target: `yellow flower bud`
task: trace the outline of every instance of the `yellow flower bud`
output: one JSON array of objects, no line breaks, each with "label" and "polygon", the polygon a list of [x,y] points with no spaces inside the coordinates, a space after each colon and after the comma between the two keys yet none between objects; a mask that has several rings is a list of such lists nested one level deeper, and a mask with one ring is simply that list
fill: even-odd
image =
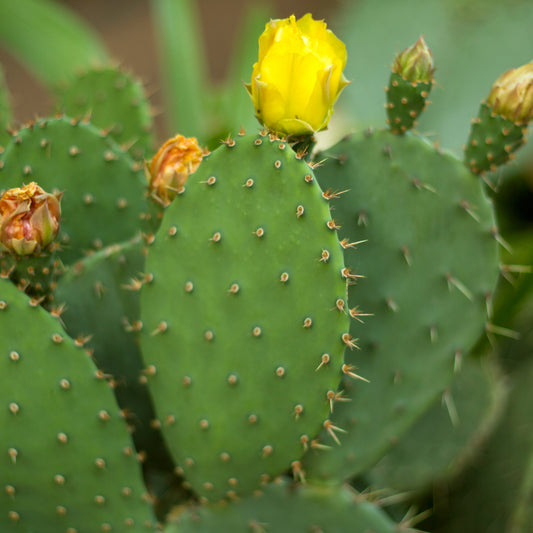
[{"label": "yellow flower bud", "polygon": [[153,196],[165,206],[169,205],[175,197],[177,193],[184,185],[188,177],[196,171],[202,160],[204,153],[200,148],[195,138],[187,138],[181,135],[176,135],[175,137],[168,140],[162,145],[152,160],[150,165],[150,169],[146,172],[150,190]]},{"label": "yellow flower bud", "polygon": [[254,65],[250,84],[246,86],[253,102],[258,120],[267,128],[277,133],[297,136],[308,135],[326,128],[333,111],[332,107],[342,90],[348,83],[343,74],[347,57],[345,45],[328,29],[323,21],[314,21],[310,13],[297,20],[293,14],[287,19],[270,20],[259,40],[259,59]]},{"label": "yellow flower bud", "polygon": [[0,249],[21,256],[37,254],[54,240],[59,232],[60,211],[60,202],[62,194],[48,194],[34,182],[20,188],[14,188],[6,191],[0,199]]},{"label": "yellow flower bud", "polygon": [[487,104],[491,107],[493,112],[516,123],[526,123],[533,119],[533,61],[521,67],[509,70],[500,76],[493,85],[487,100]]}]

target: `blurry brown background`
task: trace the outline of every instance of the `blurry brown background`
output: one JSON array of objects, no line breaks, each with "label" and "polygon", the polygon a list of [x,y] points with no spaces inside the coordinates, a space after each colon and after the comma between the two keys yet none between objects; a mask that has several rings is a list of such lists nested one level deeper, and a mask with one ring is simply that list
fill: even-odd
[{"label": "blurry brown background", "polygon": [[[136,74],[146,84],[154,107],[163,112],[160,88],[159,66],[157,62],[156,41],[150,15],[150,2],[146,0],[64,0],[60,1],[76,12],[100,35],[111,54],[122,65]],[[196,4],[199,10],[204,43],[209,60],[209,72],[213,82],[223,79],[230,54],[240,30],[245,8],[251,4],[250,0],[198,0]],[[37,116],[50,115],[51,100],[42,86],[12,57],[0,47],[0,58],[12,96],[12,103],[17,121],[24,122]],[[293,13],[298,17],[310,11],[315,18],[328,20],[342,0],[272,0],[261,4],[270,6],[271,18],[284,18]],[[162,120],[159,116],[156,125],[157,131],[162,132]]]}]

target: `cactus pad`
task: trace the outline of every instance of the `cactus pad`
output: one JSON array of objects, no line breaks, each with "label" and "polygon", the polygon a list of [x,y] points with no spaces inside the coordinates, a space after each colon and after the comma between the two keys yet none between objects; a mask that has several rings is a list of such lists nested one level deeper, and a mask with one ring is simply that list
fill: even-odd
[{"label": "cactus pad", "polygon": [[259,135],[229,140],[206,159],[167,210],[160,229],[148,253],[146,283],[141,292],[142,349],[158,414],[174,458],[195,491],[208,500],[249,492],[298,461],[327,418],[340,379],[344,348],[350,343],[342,249],[336,235],[335,224],[311,168],[282,141]]},{"label": "cactus pad", "polygon": [[0,176],[0,188],[5,189],[19,186],[30,181],[35,181],[47,191],[63,191],[61,229],[57,241],[63,246],[57,255],[66,263],[73,262],[88,252],[114,242],[119,242],[130,238],[139,231],[141,215],[146,212],[145,182],[141,165],[135,162],[112,141],[109,137],[89,124],[66,118],[39,120],[15,133],[3,155]]},{"label": "cactus pad", "polygon": [[[440,530],[446,533],[469,533],[476,530],[491,533],[507,532],[518,533],[529,533],[531,529],[533,508],[533,433],[530,426],[533,416],[533,405],[531,391],[533,380],[533,354],[532,303],[531,292],[514,325],[521,335],[519,343],[513,339],[500,344],[498,355],[506,370],[505,382],[509,389],[508,401],[503,415],[475,463],[465,470],[456,490],[436,495],[435,503],[436,515],[441,525]],[[475,512],[482,507],[487,510],[483,513]]]},{"label": "cactus pad", "polygon": [[388,488],[400,492],[420,492],[431,489],[432,484],[450,480],[474,458],[486,441],[503,411],[506,401],[506,387],[495,362],[490,357],[482,358],[468,356],[464,361],[449,390],[418,420],[397,445],[393,447],[365,477],[375,489]]},{"label": "cactus pad", "polygon": [[482,103],[477,117],[473,120],[468,141],[464,149],[465,163],[474,173],[479,174],[489,171],[493,171],[513,158],[514,152],[524,144],[527,131],[527,124],[517,124],[502,116],[494,114],[488,104]]},{"label": "cactus pad", "polygon": [[146,386],[139,379],[144,366],[141,356],[136,333],[136,325],[140,319],[139,294],[135,279],[144,270],[144,259],[141,242],[128,242],[108,247],[74,264],[60,280],[54,295],[54,307],[62,310],[61,318],[70,336],[84,341],[86,349],[90,350],[97,367],[113,380],[115,396],[131,427],[133,439],[137,450],[146,457],[145,466],[155,464],[172,470],[172,463],[164,447],[159,430],[150,426],[150,422],[154,417],[152,402]]},{"label": "cactus pad", "polygon": [[235,533],[308,533],[312,532],[391,533],[397,531],[397,525],[378,507],[358,496],[348,488],[340,487],[321,488],[310,486],[302,486],[294,487],[283,479],[266,486],[263,493],[226,506],[206,506],[198,509],[194,508],[176,517],[176,523],[168,526],[165,533],[202,533],[214,531],[225,531]]},{"label": "cactus pad", "polygon": [[59,90],[57,105],[60,110],[68,116],[75,117],[90,116],[91,123],[99,128],[108,131],[110,136],[119,144],[126,147],[133,158],[137,160],[142,159],[152,146],[152,114],[149,103],[145,96],[142,84],[117,68],[110,67],[90,70],[71,80],[69,84]]},{"label": "cactus pad", "polygon": [[455,357],[467,352],[484,330],[487,319],[487,305],[499,274],[497,233],[492,207],[484,195],[480,180],[469,172],[461,162],[449,155],[437,151],[420,137],[407,133],[402,137],[386,131],[368,131],[343,141],[318,157],[328,159],[316,172],[322,188],[345,192],[333,205],[335,214],[341,225],[340,236],[350,235],[352,239],[367,241],[355,250],[346,250],[345,262],[354,272],[366,276],[349,289],[349,298],[356,298],[361,310],[374,316],[352,324],[352,335],[359,338],[361,349],[356,362],[352,353],[346,352],[347,362],[359,367],[358,373],[370,380],[371,384],[353,387],[347,382],[346,389],[353,401],[342,404],[333,414],[332,423],[350,431],[342,440],[342,447],[332,450],[316,461],[310,456],[306,468],[322,479],[355,474],[369,467],[431,404],[444,390],[452,379]]},{"label": "cactus pad", "polygon": [[386,88],[387,102],[386,106],[387,116],[387,121],[390,126],[391,131],[398,134],[402,134],[416,125],[416,119],[425,109],[427,102],[427,97],[433,85],[433,81],[425,81],[412,82],[405,79],[399,74],[392,72],[389,84]]},{"label": "cactus pad", "polygon": [[146,531],[152,520],[150,509],[143,499],[143,489],[139,465],[125,424],[120,415],[111,391],[105,380],[95,374],[96,368],[85,352],[64,334],[59,322],[7,281],[0,279],[0,368],[5,379],[0,395],[2,406],[0,417],[0,447],[2,454],[0,473],[0,529],[7,533],[38,531],[44,533],[92,533],[96,531]]}]

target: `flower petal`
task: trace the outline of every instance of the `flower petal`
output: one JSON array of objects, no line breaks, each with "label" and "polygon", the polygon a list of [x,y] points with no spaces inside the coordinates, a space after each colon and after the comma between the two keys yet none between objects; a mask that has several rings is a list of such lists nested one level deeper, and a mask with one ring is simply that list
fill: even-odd
[{"label": "flower petal", "polygon": [[276,19],[269,22],[259,40],[259,60],[254,64],[251,83],[248,87],[259,121],[272,130],[290,134],[300,135],[325,128],[332,113],[332,106],[347,83],[342,73],[346,63],[346,47],[327,27],[324,21],[315,21],[309,13],[297,21],[293,15],[287,19]]}]

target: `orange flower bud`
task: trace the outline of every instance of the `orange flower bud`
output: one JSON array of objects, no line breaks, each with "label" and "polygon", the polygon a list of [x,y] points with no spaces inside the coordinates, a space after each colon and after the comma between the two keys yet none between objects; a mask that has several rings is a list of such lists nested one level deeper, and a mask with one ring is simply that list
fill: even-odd
[{"label": "orange flower bud", "polygon": [[184,185],[188,177],[196,171],[202,160],[204,154],[195,138],[187,138],[181,135],[176,135],[175,137],[168,140],[163,144],[151,161],[149,171],[147,169],[147,178],[149,182],[149,188],[153,196],[165,206],[169,205],[175,197],[177,193]]},{"label": "orange flower bud", "polygon": [[61,209],[60,204],[62,193],[56,194],[48,194],[39,186],[34,181],[25,186],[8,190],[0,199],[0,249],[21,256],[39,253],[55,239],[59,231]]}]

